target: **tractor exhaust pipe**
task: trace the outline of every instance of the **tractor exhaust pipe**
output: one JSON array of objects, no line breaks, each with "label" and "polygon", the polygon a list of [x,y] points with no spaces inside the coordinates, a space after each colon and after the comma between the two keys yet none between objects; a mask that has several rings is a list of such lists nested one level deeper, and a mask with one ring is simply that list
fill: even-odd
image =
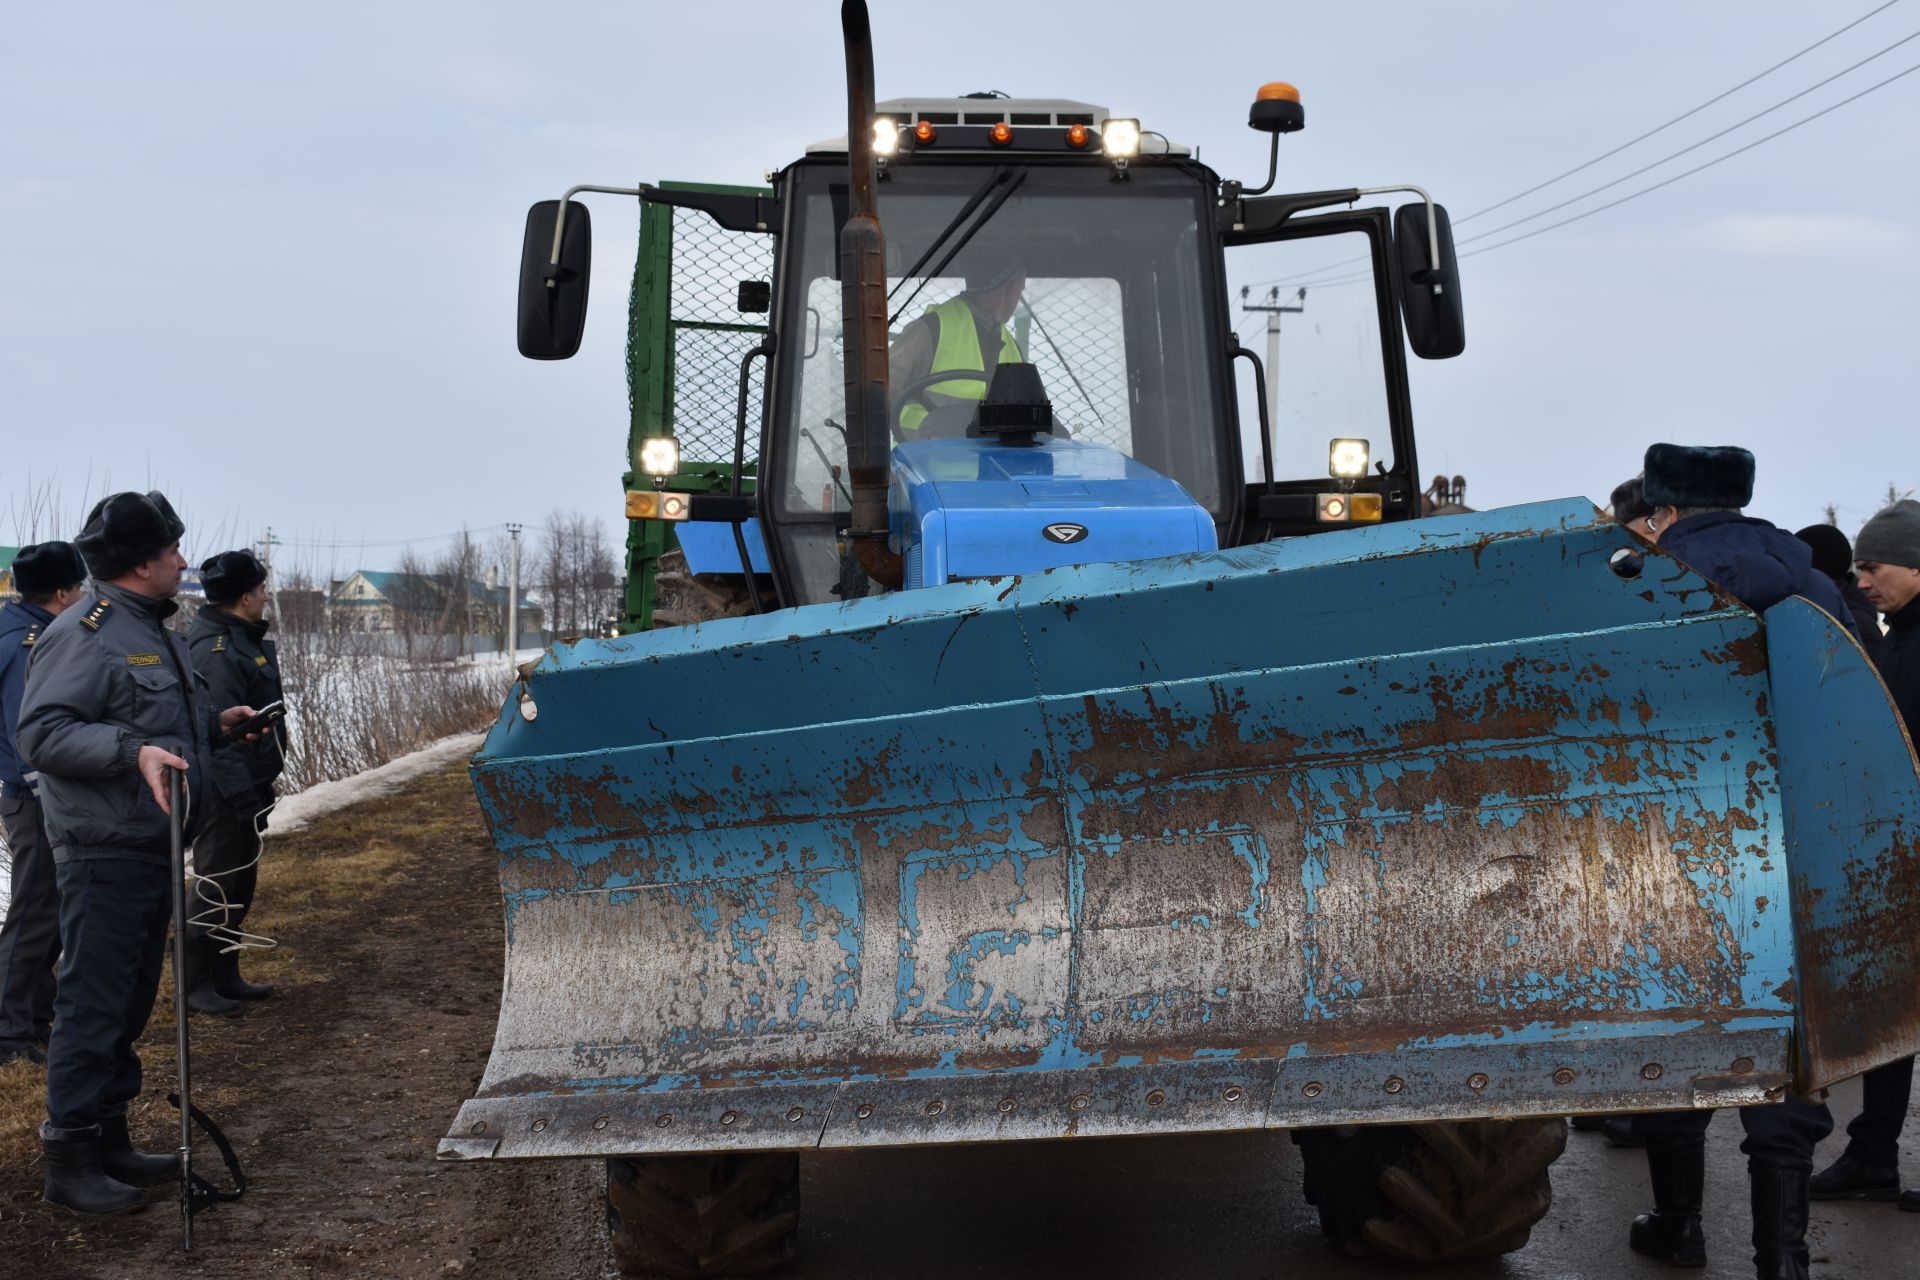
[{"label": "tractor exhaust pipe", "polygon": [[870,22],[865,0],[844,0],[842,11],[848,90],[849,213],[838,242],[845,352],[845,402],[851,501],[849,536],[860,567],[874,581],[892,590],[903,585],[901,556],[889,546],[888,492],[890,485],[888,350],[884,239],[877,211],[873,143],[874,75]]}]

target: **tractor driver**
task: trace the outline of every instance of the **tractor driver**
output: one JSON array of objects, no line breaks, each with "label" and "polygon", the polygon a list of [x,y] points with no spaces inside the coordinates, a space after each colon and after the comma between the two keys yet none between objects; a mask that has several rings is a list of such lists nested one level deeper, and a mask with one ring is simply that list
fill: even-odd
[{"label": "tractor driver", "polygon": [[[1027,268],[1018,255],[975,254],[965,274],[966,289],[954,298],[931,307],[907,325],[889,351],[893,420],[901,439],[920,435],[959,435],[965,429],[959,413],[940,415],[939,410],[958,408],[968,414],[983,399],[997,365],[1026,359],[1006,325],[1016,312],[1026,284]],[[930,375],[948,372],[963,373],[975,376],[925,382]]]}]

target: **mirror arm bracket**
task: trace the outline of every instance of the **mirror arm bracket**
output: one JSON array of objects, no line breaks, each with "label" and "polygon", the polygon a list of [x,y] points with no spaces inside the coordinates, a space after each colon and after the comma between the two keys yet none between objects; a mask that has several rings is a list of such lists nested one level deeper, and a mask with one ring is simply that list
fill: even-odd
[{"label": "mirror arm bracket", "polygon": [[568,189],[559,200],[548,269],[543,273],[548,289],[557,285],[567,205],[580,193],[597,193],[634,197],[646,202],[699,210],[708,213],[723,228],[734,231],[768,232],[774,217],[766,198],[725,193],[666,189],[648,184],[631,187],[618,187],[581,183]]},{"label": "mirror arm bracket", "polygon": [[1445,293],[1445,273],[1439,270],[1440,254],[1438,244],[1438,222],[1435,203],[1429,192],[1418,186],[1409,184],[1362,189],[1357,193],[1361,195],[1385,194],[1400,192],[1417,194],[1425,204],[1429,244],[1429,262],[1437,265],[1420,274],[1426,279],[1416,279],[1415,283],[1430,284],[1433,293],[1437,296]]},{"label": "mirror arm bracket", "polygon": [[1255,197],[1238,196],[1222,205],[1220,212],[1222,233],[1258,235],[1274,231],[1295,214],[1310,210],[1357,202],[1365,192],[1358,189],[1339,190]]}]

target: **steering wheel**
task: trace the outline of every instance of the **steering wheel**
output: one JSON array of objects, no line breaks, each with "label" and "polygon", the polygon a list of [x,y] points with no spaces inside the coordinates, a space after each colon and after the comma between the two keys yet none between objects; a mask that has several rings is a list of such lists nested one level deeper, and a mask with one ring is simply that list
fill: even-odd
[{"label": "steering wheel", "polygon": [[[988,376],[980,372],[957,370],[930,373],[915,380],[898,393],[890,393],[890,398],[903,406],[917,400],[928,412],[920,427],[910,434],[914,439],[962,435],[980,401],[970,400],[935,405],[919,397],[934,385],[955,381],[988,384]],[[889,416],[889,426],[894,443],[901,443],[906,435],[899,428],[898,417],[896,413]],[[953,420],[960,416],[955,410],[963,410],[966,418],[958,423],[959,430],[953,430]],[[927,424],[937,422],[940,426],[930,430]]]}]

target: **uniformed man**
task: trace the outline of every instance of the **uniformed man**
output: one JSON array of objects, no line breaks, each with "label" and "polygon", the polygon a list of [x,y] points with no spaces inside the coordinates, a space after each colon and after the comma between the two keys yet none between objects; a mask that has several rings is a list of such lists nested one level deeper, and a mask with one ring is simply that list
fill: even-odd
[{"label": "uniformed man", "polygon": [[94,593],[55,619],[37,639],[23,700],[16,745],[29,768],[36,770],[59,891],[62,953],[48,1061],[44,1199],[86,1213],[122,1213],[144,1203],[139,1187],[177,1178],[177,1156],[144,1154],[131,1145],[125,1111],[141,1089],[141,1063],[133,1048],[151,1013],[163,964],[171,902],[168,771],[181,772],[188,832],[205,811],[210,735],[248,719],[250,707],[212,708],[204,687],[196,688],[184,644],[164,628],[185,562],[178,552],[183,526],[162,494],[122,492],[97,503],[75,543],[93,577]]},{"label": "uniformed man", "polygon": [[[1016,312],[1026,284],[1026,268],[1018,257],[982,255],[966,274],[966,289],[956,297],[931,307],[906,327],[889,351],[889,380],[893,392],[895,425],[902,438],[912,438],[923,430],[940,435],[960,435],[965,422],[927,425],[929,415],[957,405],[969,411],[985,397],[994,369],[1001,363],[1022,362],[1025,358],[1007,325]],[[967,374],[946,380],[922,381],[938,373]]]},{"label": "uniformed man", "polygon": [[20,548],[13,562],[13,580],[21,599],[0,607],[0,818],[11,859],[11,897],[0,932],[0,1065],[23,1058],[44,1065],[44,1049],[52,1023],[55,966],[59,957],[58,898],[52,854],[44,828],[36,781],[20,760],[14,743],[29,662],[39,637],[53,618],[83,597],[87,569],[71,543],[52,541]]},{"label": "uniformed man", "polygon": [[[1791,595],[1806,598],[1851,631],[1855,630],[1835,584],[1814,568],[1811,548],[1768,522],[1743,514],[1753,492],[1755,458],[1740,447],[1701,448],[1658,443],[1646,450],[1642,480],[1647,532],[1661,548],[1760,614]],[[1755,1270],[1759,1280],[1808,1280],[1811,1261],[1807,1235],[1813,1152],[1834,1126],[1825,1102],[1788,1093],[1776,1104],[1740,1108],[1748,1166]],[[1639,1114],[1632,1119],[1635,1132],[1645,1140],[1655,1210],[1634,1219],[1628,1241],[1634,1250],[1676,1265],[1702,1266],[1707,1259],[1702,1217],[1705,1182],[1705,1138],[1712,1110]]]},{"label": "uniformed man", "polygon": [[[239,950],[233,946],[256,890],[261,825],[274,801],[274,784],[285,763],[284,721],[256,742],[234,744],[214,750],[209,806],[193,846],[195,874],[208,881],[189,913],[196,919],[188,946],[189,1007],[195,1011],[231,1016],[242,1011],[241,1001],[264,999],[273,993],[270,985],[245,981],[238,969]],[[234,550],[209,558],[199,568],[207,602],[188,633],[193,669],[207,683],[213,705],[267,706],[282,699],[275,644],[268,638],[266,568],[250,550]]]}]

